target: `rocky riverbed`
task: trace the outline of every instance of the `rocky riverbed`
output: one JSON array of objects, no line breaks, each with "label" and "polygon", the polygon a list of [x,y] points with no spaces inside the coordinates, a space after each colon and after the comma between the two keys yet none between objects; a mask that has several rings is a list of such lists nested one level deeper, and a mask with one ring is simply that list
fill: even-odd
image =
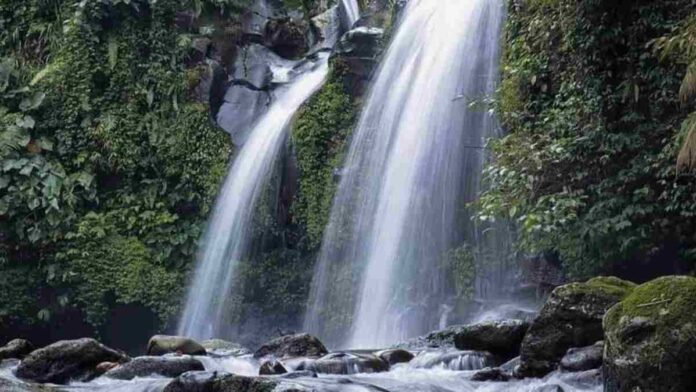
[{"label": "rocky riverbed", "polygon": [[147,355],[134,358],[89,338],[59,342],[36,350],[28,341],[14,340],[0,349],[0,390],[11,392],[49,391],[54,392],[94,391],[177,392],[342,391],[422,391],[443,392],[493,391],[564,392],[575,391],[631,391],[636,389],[654,391],[688,391],[695,374],[695,356],[686,354],[695,347],[693,330],[696,316],[683,308],[696,302],[696,279],[691,277],[666,277],[640,286],[614,278],[596,278],[584,283],[574,283],[556,288],[534,320],[500,320],[447,328],[386,349],[330,352],[318,338],[307,334],[281,336],[252,351],[234,343],[218,340],[199,342],[183,337],[156,335],[147,343]]}]

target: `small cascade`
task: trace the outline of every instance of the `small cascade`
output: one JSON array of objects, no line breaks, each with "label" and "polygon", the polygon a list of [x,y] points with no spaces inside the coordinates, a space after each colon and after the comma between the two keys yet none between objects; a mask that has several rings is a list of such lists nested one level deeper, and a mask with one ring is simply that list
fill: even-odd
[{"label": "small cascade", "polygon": [[350,29],[360,17],[360,11],[359,6],[356,0],[341,0],[342,8],[345,15],[347,28]]},{"label": "small cascade", "polygon": [[[289,123],[299,108],[323,83],[328,73],[329,48],[336,42],[324,41],[317,44],[315,53],[300,62],[272,61],[273,84],[280,85],[272,91],[272,102],[248,133],[241,130],[243,144],[232,164],[219,194],[201,245],[196,268],[178,329],[178,334],[200,339],[229,336],[230,332],[229,309],[233,306],[231,292],[238,264],[249,255],[252,218],[256,204],[267,183],[286,136]],[[338,34],[334,31],[339,26],[331,19],[325,25],[322,36],[335,40]],[[332,10],[327,15],[336,15]]]},{"label": "small cascade", "polygon": [[483,164],[487,158],[484,147],[487,139],[498,134],[492,113],[474,107],[471,103],[491,95],[497,79],[498,45],[504,5],[498,0],[445,1],[439,0],[413,0],[408,2],[401,22],[376,76],[351,142],[317,264],[304,329],[324,338],[332,346],[356,348],[381,347],[436,329],[441,320],[449,321],[447,312],[441,311],[459,299],[451,277],[460,266],[446,257],[453,249],[479,240],[466,205],[478,195]]},{"label": "small cascade", "polygon": [[410,368],[433,369],[437,368],[446,370],[459,371],[479,370],[492,365],[493,363],[491,356],[485,353],[473,351],[462,351],[451,349],[430,349],[422,352],[409,363]]}]

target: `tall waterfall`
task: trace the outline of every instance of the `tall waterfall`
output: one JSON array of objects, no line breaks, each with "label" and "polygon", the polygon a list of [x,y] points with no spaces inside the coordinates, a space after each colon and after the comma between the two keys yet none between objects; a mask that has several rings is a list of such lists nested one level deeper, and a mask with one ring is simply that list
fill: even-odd
[{"label": "tall waterfall", "polygon": [[319,51],[298,63],[276,58],[272,66],[274,82],[281,84],[273,93],[273,102],[264,114],[258,119],[231,166],[217,200],[200,249],[197,265],[178,330],[178,334],[200,339],[226,336],[231,326],[226,325],[229,318],[231,288],[240,260],[249,256],[252,219],[256,204],[269,179],[272,170],[286,137],[286,132],[293,116],[304,102],[322,85],[328,73],[329,49],[333,46],[338,35],[335,8],[326,12],[330,19],[323,32],[324,41],[317,44],[315,49]]},{"label": "tall waterfall", "polygon": [[454,294],[449,279],[453,271],[441,262],[449,250],[477,237],[465,207],[477,195],[485,152],[481,147],[497,131],[492,114],[472,107],[471,102],[489,95],[493,90],[497,75],[498,43],[503,11],[502,0],[411,0],[372,87],[353,137],[317,264],[305,322],[305,329],[321,336],[331,344],[354,348],[376,348],[423,333],[437,327]]}]

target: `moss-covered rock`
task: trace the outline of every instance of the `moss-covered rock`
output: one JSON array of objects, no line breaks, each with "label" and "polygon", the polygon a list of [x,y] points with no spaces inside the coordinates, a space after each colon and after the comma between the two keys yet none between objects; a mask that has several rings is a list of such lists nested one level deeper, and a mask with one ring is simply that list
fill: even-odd
[{"label": "moss-covered rock", "polygon": [[692,391],[696,382],[696,313],[693,308],[696,303],[696,278],[683,276],[671,276],[660,278],[637,287],[630,295],[609,310],[604,319],[604,328],[606,337],[604,370],[605,374],[605,391]]},{"label": "moss-covered rock", "polygon": [[548,300],[541,310],[539,315],[533,322],[522,343],[521,350],[521,362],[517,372],[518,376],[527,377],[531,376],[536,377],[543,376],[555,369],[569,348],[587,346],[603,339],[602,320],[607,310],[634,290],[635,284],[612,277],[598,277],[583,283],[573,283],[556,288],[551,294]]}]

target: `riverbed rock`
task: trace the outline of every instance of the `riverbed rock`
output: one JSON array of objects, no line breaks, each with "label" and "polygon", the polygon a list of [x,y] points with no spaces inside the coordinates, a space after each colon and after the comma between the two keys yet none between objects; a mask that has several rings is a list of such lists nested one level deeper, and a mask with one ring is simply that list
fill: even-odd
[{"label": "riverbed rock", "polygon": [[88,381],[97,376],[96,366],[103,362],[125,362],[129,359],[125,354],[107,347],[91,338],[61,341],[31,352],[19,365],[16,370],[16,375],[21,378],[42,383],[64,384],[72,380],[81,381]]},{"label": "riverbed rock", "polygon": [[115,379],[124,380],[130,380],[136,377],[144,377],[154,375],[158,375],[170,378],[178,377],[180,375],[189,371],[201,371],[205,370],[203,364],[198,360],[189,356],[176,357],[166,356],[168,357],[148,356],[143,357],[139,357],[108,371],[104,376]]},{"label": "riverbed rock", "polygon": [[570,348],[561,360],[560,367],[562,370],[574,372],[589,370],[598,368],[602,366],[603,358],[604,342],[600,341],[593,345],[580,348]]},{"label": "riverbed rock", "polygon": [[272,359],[262,363],[259,369],[259,375],[277,375],[284,374],[288,373],[288,372],[284,365],[280,362],[276,360]]},{"label": "riverbed rock", "polygon": [[147,348],[147,355],[154,356],[159,356],[171,353],[175,353],[191,355],[206,355],[206,349],[199,343],[192,339],[180,336],[156,335],[149,340]]},{"label": "riverbed rock", "polygon": [[339,352],[329,354],[315,361],[307,361],[302,363],[296,370],[309,370],[321,374],[339,374],[374,373],[389,371],[389,364],[384,360],[376,355],[368,354],[359,354]]},{"label": "riverbed rock", "polygon": [[6,344],[6,345],[0,348],[0,361],[6,359],[14,358],[17,359],[22,359],[32,351],[34,350],[33,344],[27,340],[21,339],[14,339]]},{"label": "riverbed rock", "polygon": [[252,353],[249,349],[237,343],[231,342],[225,340],[219,339],[209,339],[200,343],[208,351],[215,351],[222,352],[226,355],[239,356],[250,354]]},{"label": "riverbed rock", "polygon": [[415,356],[410,352],[406,350],[400,349],[388,349],[374,353],[379,357],[391,366],[400,363],[407,363],[411,361]]},{"label": "riverbed rock", "polygon": [[454,336],[455,347],[461,350],[468,350],[487,351],[495,355],[500,356],[502,360],[508,360],[518,355],[522,341],[529,327],[530,323],[520,320],[507,320],[503,321],[493,321],[459,327]]},{"label": "riverbed rock", "polygon": [[303,56],[309,50],[309,42],[308,37],[309,31],[309,27],[305,22],[287,17],[285,18],[279,18],[269,19],[264,26],[264,45],[270,48],[276,53],[284,58],[293,59],[297,59]]},{"label": "riverbed rock", "polygon": [[216,372],[187,372],[175,379],[164,388],[163,392],[271,392],[279,385],[279,381],[274,379],[258,377],[247,377],[230,374],[221,375]]},{"label": "riverbed rock", "polygon": [[604,326],[606,335],[604,367],[605,391],[609,392],[622,391],[658,391],[673,392],[692,391],[696,383],[696,313],[693,308],[696,303],[696,278],[681,276],[661,277],[638,287],[620,303],[611,308],[604,318]]},{"label": "riverbed rock", "polygon": [[521,345],[521,363],[516,372],[516,376],[525,377],[541,377],[556,369],[560,361],[569,348],[591,345],[603,339],[602,319],[609,308],[620,301],[635,288],[635,284],[612,277],[598,277],[583,283],[573,283],[555,288],[537,317],[532,323]]},{"label": "riverbed rock", "polygon": [[498,382],[504,382],[510,380],[511,376],[500,368],[492,368],[488,367],[474,373],[471,379],[472,381],[485,382],[489,381]]},{"label": "riverbed rock", "polygon": [[277,338],[270,341],[261,346],[254,354],[254,358],[261,358],[271,355],[278,358],[313,357],[320,357],[328,354],[328,351],[321,341],[315,337],[308,334],[295,334],[293,335],[288,335]]}]

